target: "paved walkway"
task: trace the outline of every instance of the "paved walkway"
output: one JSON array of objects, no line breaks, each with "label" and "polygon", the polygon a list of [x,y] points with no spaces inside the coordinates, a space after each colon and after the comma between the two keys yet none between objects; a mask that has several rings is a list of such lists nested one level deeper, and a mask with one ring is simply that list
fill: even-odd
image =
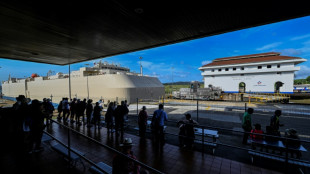
[{"label": "paved walkway", "polygon": [[[277,172],[257,167],[256,166],[238,162],[231,160],[206,154],[204,155],[200,152],[183,149],[173,145],[167,144],[164,147],[163,152],[161,152],[155,148],[151,140],[148,139],[143,141],[137,136],[125,133],[123,138],[131,137],[135,145],[133,147],[133,151],[138,160],[148,165],[165,173],[177,174],[188,173],[214,173],[249,174],[253,173],[257,174],[274,173],[280,173]],[[72,147],[87,154],[84,156],[96,163],[102,161],[111,166],[114,153],[99,145],[90,141],[76,133],[72,132],[71,134],[71,143]],[[118,145],[122,141],[121,137],[107,136],[105,128],[95,130],[93,127],[89,129],[83,126],[77,127],[71,126],[76,130],[97,140],[102,143],[118,149]],[[48,128],[48,132],[55,136],[57,138],[67,143],[67,129],[54,123]],[[86,168],[90,167],[85,161]]]}]

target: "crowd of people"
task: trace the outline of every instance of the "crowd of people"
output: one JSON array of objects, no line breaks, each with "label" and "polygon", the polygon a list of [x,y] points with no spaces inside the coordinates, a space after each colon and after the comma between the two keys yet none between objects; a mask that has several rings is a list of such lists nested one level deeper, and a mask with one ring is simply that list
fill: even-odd
[{"label": "crowd of people", "polygon": [[[93,100],[91,99],[86,100],[86,99],[81,100],[74,98],[70,102],[68,98],[64,98],[59,102],[58,109],[58,116],[57,118],[59,121],[63,120],[64,124],[68,124],[69,121],[71,124],[75,123],[80,126],[83,125],[91,128],[94,124],[94,128],[101,129],[101,120],[102,112],[104,105],[104,100],[101,99],[93,105]],[[114,128],[117,136],[120,134],[123,135],[124,131],[124,126],[125,116],[129,113],[127,101],[125,100],[118,105],[117,102],[112,102],[108,101],[107,110],[104,116],[108,134],[115,132],[113,130]],[[86,119],[84,118],[86,114]]]},{"label": "crowd of people", "polygon": [[[44,97],[43,102],[35,99],[31,101],[23,95],[19,95],[16,99],[16,102],[13,106],[13,112],[16,117],[18,136],[18,138],[23,145],[23,149],[26,154],[30,154],[34,152],[39,152],[43,150],[41,146],[41,140],[43,133],[44,128],[49,124],[49,118],[51,118],[54,108],[50,100],[45,98]],[[47,121],[44,123],[44,119]]]},{"label": "crowd of people", "polygon": [[[266,125],[266,130],[265,134],[261,127],[261,124],[258,123],[254,124],[254,128],[252,128],[252,114],[254,113],[254,109],[252,108],[248,108],[246,112],[244,113],[242,121],[242,127],[244,131],[243,141],[242,142],[243,144],[247,144],[249,136],[252,140],[260,141],[265,140],[268,142],[275,142],[281,139],[276,137],[281,137],[281,134],[279,130],[279,128],[285,125],[280,123],[280,116],[282,115],[282,111],[280,110],[275,110],[274,114],[270,117],[270,120],[269,125]],[[292,158],[294,153],[296,153],[298,159],[300,156],[300,152],[291,149],[297,149],[300,145],[299,137],[296,130],[293,128],[289,128],[285,130],[284,134],[284,138],[288,138],[282,143],[290,148]],[[274,153],[274,148],[273,151]]]},{"label": "crowd of people", "polygon": [[[42,149],[41,144],[41,140],[45,126],[51,123],[49,120],[53,115],[54,107],[50,99],[44,98],[42,102],[25,98],[22,94],[16,98],[16,102],[13,106],[13,110],[18,117],[18,123],[20,132],[19,136],[23,141],[25,153],[40,152]],[[93,105],[92,99],[87,100],[73,99],[70,102],[68,98],[63,98],[58,105],[58,115],[57,119],[65,124],[71,123],[79,126],[83,125],[89,127],[93,127],[100,129],[101,125],[100,121],[104,105],[104,101],[100,100]],[[280,134],[279,128],[285,125],[280,123],[281,110],[276,110],[273,116],[271,116],[269,125],[266,125],[266,132],[263,131],[261,124],[257,123],[252,126],[252,115],[254,112],[254,108],[248,108],[244,114],[242,120],[242,127],[244,131],[242,144],[247,144],[249,137],[253,140],[279,141]],[[126,116],[129,112],[127,101],[121,101],[121,103],[113,102],[108,102],[106,111],[104,117],[108,135],[115,132],[117,136],[123,137],[124,131],[124,121]],[[164,110],[163,104],[159,104],[158,109],[154,111],[151,120],[151,129],[153,140],[162,149],[165,143],[165,135],[164,131],[165,123],[168,119],[167,113]],[[191,149],[194,143],[195,135],[195,127],[199,123],[191,118],[191,114],[186,113],[185,118],[177,122],[179,130],[179,146]],[[113,173],[139,173],[141,167],[136,163],[121,155],[116,155],[113,160]],[[139,136],[145,139],[149,116],[146,108],[144,105],[138,115]],[[288,138],[285,144],[291,147],[299,147],[300,143],[296,129],[286,129],[284,136]],[[131,138],[125,138],[123,143],[120,144],[121,152],[132,159],[136,159],[131,149],[133,144]]]}]

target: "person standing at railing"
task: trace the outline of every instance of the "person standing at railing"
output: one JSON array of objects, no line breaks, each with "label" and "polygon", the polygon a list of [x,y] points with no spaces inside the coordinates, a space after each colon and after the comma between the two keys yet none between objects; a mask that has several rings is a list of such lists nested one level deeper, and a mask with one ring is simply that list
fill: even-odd
[{"label": "person standing at railing", "polygon": [[41,147],[41,140],[43,135],[43,131],[45,127],[44,120],[45,115],[44,115],[43,111],[44,109],[42,103],[41,104],[37,99],[33,100],[31,105],[30,108],[30,113],[32,122],[31,123],[30,127],[30,131],[32,139],[31,143],[31,147],[32,147],[34,143],[35,146],[34,149],[34,152],[38,152],[43,150],[43,147]]},{"label": "person standing at railing", "polygon": [[270,121],[270,125],[274,132],[279,136],[280,136],[279,126],[280,127],[284,126],[284,124],[280,124],[280,122],[279,117],[280,117],[282,113],[281,110],[276,110],[274,114],[271,118]]},{"label": "person standing at railing", "polygon": [[243,141],[242,142],[243,144],[247,144],[247,140],[248,140],[249,133],[252,129],[252,122],[251,115],[253,114],[254,110],[253,108],[248,108],[247,112],[244,113],[242,121],[242,127],[244,131]]},{"label": "person standing at railing", "polygon": [[64,124],[67,124],[66,119],[66,117],[68,117],[70,113],[69,108],[70,108],[68,100],[68,98],[64,98],[63,102],[62,103],[62,108],[63,116],[63,120]]},{"label": "person standing at railing", "polygon": [[46,99],[44,100],[43,98],[43,103],[42,103],[44,110],[45,115],[46,113],[46,124],[48,127],[50,120],[48,119],[52,119],[54,108],[54,107],[50,99]]},{"label": "person standing at railing", "polygon": [[285,137],[288,138],[290,138],[283,142],[285,143],[284,144],[289,147],[288,148],[291,154],[291,158],[295,157],[294,156],[295,153],[296,155],[296,157],[299,158],[301,157],[301,152],[297,149],[299,149],[301,144],[300,139],[298,135],[296,130],[292,128],[290,129],[286,129],[285,132]]},{"label": "person standing at railing", "polygon": [[115,126],[116,136],[119,136],[119,129],[121,133],[121,136],[123,136],[124,130],[124,116],[128,114],[129,111],[124,101],[121,101],[121,105],[118,105],[116,109],[115,110]]},{"label": "person standing at railing", "polygon": [[[251,130],[251,132],[250,136],[253,141],[262,141],[263,139],[263,135],[264,133],[261,129],[261,125],[257,123],[258,124],[253,125],[255,126],[255,128]],[[256,148],[252,142],[252,148],[255,149],[256,149]],[[262,149],[263,145],[262,147],[261,145],[261,151]],[[258,135],[259,134],[261,135]]]},{"label": "person standing at railing", "polygon": [[64,99],[63,97],[62,99],[59,103],[57,108],[58,112],[58,115],[57,120],[60,121],[61,119],[61,114],[63,111],[63,107],[62,107]]},{"label": "person standing at railing", "polygon": [[147,125],[147,121],[148,115],[146,109],[146,108],[147,107],[143,106],[141,111],[139,113],[138,117],[139,133],[140,137],[144,138],[145,136],[146,129]]},{"label": "person standing at railing", "polygon": [[86,112],[87,124],[86,122],[87,126],[87,127],[91,127],[91,117],[93,110],[92,99],[89,99],[87,102],[86,108]]},{"label": "person standing at railing", "polygon": [[71,124],[75,122],[76,121],[74,121],[77,109],[77,103],[76,105],[77,101],[77,100],[75,97],[72,102],[70,104],[70,122]]},{"label": "person standing at railing", "polygon": [[99,104],[99,102],[96,102],[94,109],[93,115],[94,121],[95,130],[97,125],[99,130],[100,128],[101,130],[100,121],[101,113],[102,109]]},{"label": "person standing at railing", "polygon": [[112,102],[110,102],[108,106],[107,112],[106,112],[105,116],[105,120],[107,127],[107,132],[109,135],[110,131],[112,135],[113,131],[113,115],[114,111],[113,106],[114,108],[114,103]]},{"label": "person standing at railing", "polygon": [[154,113],[152,119],[152,130],[155,142],[155,143],[159,143],[159,144],[162,149],[165,143],[164,125],[164,122],[168,120],[168,118],[166,112],[165,113],[163,104],[159,104],[159,109],[154,111]]},{"label": "person standing at railing", "polygon": [[191,114],[187,113],[186,115],[185,113],[186,120],[184,121],[185,127],[185,136],[186,134],[185,143],[185,147],[191,149],[194,142],[195,136],[194,125],[198,125],[198,121],[197,123],[196,121],[191,119]]}]

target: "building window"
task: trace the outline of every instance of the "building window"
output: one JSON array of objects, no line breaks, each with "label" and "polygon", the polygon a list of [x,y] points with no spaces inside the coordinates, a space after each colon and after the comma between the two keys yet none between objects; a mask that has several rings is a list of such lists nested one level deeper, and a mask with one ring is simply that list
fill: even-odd
[{"label": "building window", "polygon": [[219,72],[223,71],[221,70],[223,69],[218,69]]},{"label": "building window", "polygon": [[244,67],[242,67],[239,69],[244,70]]},{"label": "building window", "polygon": [[279,75],[283,74],[281,72],[277,72],[278,76]]},{"label": "building window", "polygon": [[267,65],[267,68],[272,68],[272,65]]},{"label": "building window", "polygon": [[259,66],[256,68],[261,69],[262,69],[262,66]]},{"label": "building window", "polygon": [[280,64],[277,64],[277,68],[280,68],[281,67]]},{"label": "building window", "polygon": [[214,69],[212,69],[211,72],[214,72]]},{"label": "building window", "polygon": [[229,68],[225,68],[225,71],[229,71]]},{"label": "building window", "polygon": [[233,68],[233,71],[236,71],[236,68]]},{"label": "building window", "polygon": [[240,76],[244,76],[244,74],[240,74]]}]

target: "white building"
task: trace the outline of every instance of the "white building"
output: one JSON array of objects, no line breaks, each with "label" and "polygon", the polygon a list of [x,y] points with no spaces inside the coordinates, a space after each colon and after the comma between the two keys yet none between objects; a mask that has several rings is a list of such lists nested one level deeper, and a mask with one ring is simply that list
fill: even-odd
[{"label": "white building", "polygon": [[232,57],[221,58],[215,59],[210,63],[198,68],[202,71],[202,75],[204,80],[204,86],[212,85],[217,87],[221,87],[224,92],[229,93],[249,92],[270,93],[280,92],[281,93],[293,93],[294,72],[300,70],[300,67],[294,66],[307,60],[302,58],[297,57],[281,56],[280,53],[272,52],[267,53],[256,54]]}]

